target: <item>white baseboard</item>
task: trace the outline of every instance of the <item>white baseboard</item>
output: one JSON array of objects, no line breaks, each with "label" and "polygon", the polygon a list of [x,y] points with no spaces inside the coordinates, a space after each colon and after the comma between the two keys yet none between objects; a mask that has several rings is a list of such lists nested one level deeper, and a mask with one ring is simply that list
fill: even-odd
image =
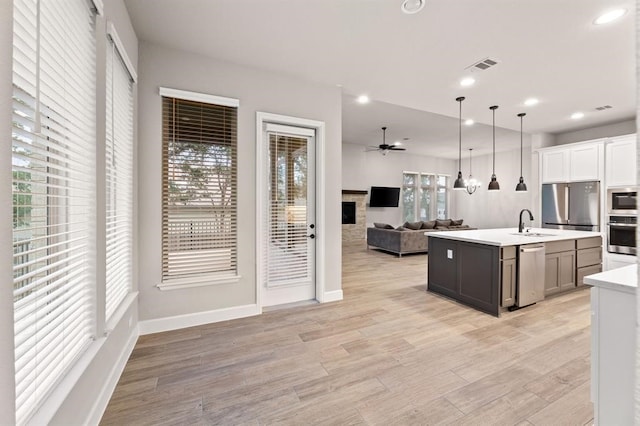
[{"label": "white baseboard", "polygon": [[322,303],[332,302],[337,301],[343,300],[343,291],[341,290],[337,290],[333,291],[330,291],[324,292],[324,295]]},{"label": "white baseboard", "polygon": [[119,358],[112,368],[107,380],[100,391],[97,399],[87,417],[88,419],[86,424],[91,425],[98,425],[105,411],[128,360],[136,344],[138,336],[137,332],[132,332],[123,351],[120,354]]},{"label": "white baseboard", "polygon": [[252,304],[209,311],[174,316],[170,317],[141,321],[138,324],[140,335],[143,335],[173,330],[211,323],[247,317],[261,314],[261,310],[256,304]]}]

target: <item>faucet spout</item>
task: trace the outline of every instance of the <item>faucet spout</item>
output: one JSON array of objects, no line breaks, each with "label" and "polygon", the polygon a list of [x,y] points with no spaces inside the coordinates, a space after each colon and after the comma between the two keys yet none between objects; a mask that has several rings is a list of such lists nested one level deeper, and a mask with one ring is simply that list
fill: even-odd
[{"label": "faucet spout", "polygon": [[534,218],[530,210],[528,209],[523,209],[520,211],[519,218],[519,225],[518,232],[521,233],[522,233],[524,228],[524,224],[522,216],[525,211],[528,212],[530,221],[532,221],[535,219]]}]

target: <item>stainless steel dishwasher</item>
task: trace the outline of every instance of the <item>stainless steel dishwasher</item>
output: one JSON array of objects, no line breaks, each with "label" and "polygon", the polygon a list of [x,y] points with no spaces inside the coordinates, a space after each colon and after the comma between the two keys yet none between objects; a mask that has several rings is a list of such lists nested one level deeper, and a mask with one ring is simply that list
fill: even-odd
[{"label": "stainless steel dishwasher", "polygon": [[528,244],[519,246],[518,253],[518,279],[516,305],[522,307],[530,305],[544,299],[544,294],[545,288],[544,284],[545,274],[545,244]]}]

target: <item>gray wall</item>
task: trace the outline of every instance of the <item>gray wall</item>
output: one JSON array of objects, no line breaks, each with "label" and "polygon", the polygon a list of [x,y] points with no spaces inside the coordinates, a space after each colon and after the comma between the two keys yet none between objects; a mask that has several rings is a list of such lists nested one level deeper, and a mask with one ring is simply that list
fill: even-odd
[{"label": "gray wall", "polygon": [[[326,291],[341,290],[341,236],[340,232],[341,168],[341,91],[336,87],[326,87],[263,71],[225,63],[201,56],[142,42],[140,46],[139,122],[139,204],[140,224],[139,235],[140,305],[140,321],[160,319],[252,304],[256,304],[256,190],[255,186],[256,148],[256,112],[261,111],[322,121],[326,122],[326,155],[327,161],[326,204],[317,207],[325,210],[327,239],[326,244]],[[238,119],[239,170],[238,183],[238,268],[241,280],[236,283],[163,291],[155,288],[161,281],[161,135],[161,99],[158,92],[160,86],[240,99]]]},{"label": "gray wall", "polygon": [[631,119],[616,123],[588,128],[580,130],[555,134],[554,137],[556,145],[578,142],[607,137],[611,137],[636,133],[636,119]]},{"label": "gray wall", "polygon": [[[525,180],[530,190],[526,193],[516,193],[515,188],[520,175],[520,149],[496,153],[496,174],[502,190],[498,192],[489,192],[487,188],[492,172],[492,155],[485,155],[473,158],[473,176],[482,182],[482,186],[471,196],[464,191],[450,191],[450,217],[456,219],[464,219],[464,223],[473,227],[488,228],[517,227],[518,213],[523,208],[528,208],[535,212],[532,200],[538,190],[537,165],[533,168],[529,136],[525,135],[526,144],[523,155],[523,167]],[[402,171],[437,173],[451,176],[451,185],[457,175],[458,167],[457,160],[452,160],[400,152],[388,153],[385,157],[375,151],[365,152],[365,147],[361,145],[344,143],[342,148],[343,158],[343,189],[370,191],[370,186],[402,186]],[[402,224],[402,208],[367,208],[367,226],[372,226],[374,222],[388,223],[395,226]],[[462,162],[463,177],[467,178],[469,173],[468,155]]]},{"label": "gray wall", "polygon": [[[137,304],[135,300],[118,321],[111,325],[112,329],[108,335],[100,333],[76,365],[63,379],[33,417],[32,423],[60,425],[97,423],[127,358],[137,335]],[[14,416],[13,307],[11,263],[11,191],[0,191],[0,257],[2,276],[0,300],[0,379],[0,423],[14,424]],[[105,15],[97,19],[97,96],[98,136],[99,146],[104,135],[105,99],[105,73],[106,21],[111,21],[117,30],[134,65],[137,63],[137,38],[130,22],[126,8],[122,0],[105,1]],[[4,0],[0,2],[0,75],[7,76],[0,81],[0,134],[6,135],[1,139],[8,142],[11,137],[11,97],[12,1]],[[0,185],[8,189],[11,184],[11,149],[9,143],[3,143],[0,153]],[[99,188],[96,196],[99,206],[105,192]],[[98,243],[104,242],[98,234]],[[99,289],[98,293],[104,293],[104,289]]]},{"label": "gray wall", "polygon": [[[343,170],[342,189],[349,190],[363,190],[370,191],[370,186],[381,186],[400,187],[402,183],[402,172],[407,171],[452,175],[457,161],[413,154],[406,152],[392,152],[384,156],[376,151],[365,152],[365,146],[356,144],[342,143],[342,166]],[[369,193],[366,198],[367,207],[366,212],[366,218],[367,226],[373,226],[374,222],[386,223],[396,226],[403,224],[401,206],[397,208],[374,208],[368,207]]]},{"label": "gray wall", "polygon": [[[525,144],[523,154],[523,176],[528,188],[528,192],[516,192],[515,188],[520,176],[520,149],[496,153],[496,176],[500,185],[501,191],[488,191],[487,187],[492,173],[492,155],[486,155],[473,158],[473,176],[482,182],[482,186],[470,195],[465,191],[453,191],[454,217],[464,219],[464,223],[481,229],[498,228],[512,228],[518,226],[518,214],[522,208],[530,208],[535,214],[535,210],[532,204],[532,198],[539,190],[537,183],[537,177],[532,174],[531,150],[529,144],[530,135],[525,135]],[[467,156],[466,162],[463,158],[463,177],[467,178],[469,173],[469,164]]]}]

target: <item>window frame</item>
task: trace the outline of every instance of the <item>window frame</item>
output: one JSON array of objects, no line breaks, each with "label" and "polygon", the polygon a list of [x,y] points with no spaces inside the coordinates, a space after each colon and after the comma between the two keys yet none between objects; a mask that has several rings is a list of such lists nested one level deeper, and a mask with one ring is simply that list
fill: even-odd
[{"label": "window frame", "polygon": [[[402,176],[402,200],[403,204],[401,212],[401,221],[408,222],[439,220],[446,219],[446,217],[440,217],[449,215],[449,202],[450,198],[449,189],[446,184],[450,178],[450,175],[430,172],[425,172],[403,171]],[[431,196],[429,205],[428,218],[424,219],[420,216],[422,195],[426,190]],[[406,217],[407,210],[404,201],[405,199],[404,194],[405,190],[410,190],[414,193],[413,200],[411,218]],[[440,189],[444,190],[445,198],[445,210],[442,216],[438,214],[437,200],[438,194]],[[428,185],[422,185],[422,178],[425,176],[429,176],[432,182]],[[409,175],[413,176],[413,184],[406,184],[405,177]],[[440,178],[445,178],[445,185],[439,185]]]},{"label": "window frame", "polygon": [[[105,248],[106,252],[105,273],[105,298],[104,303],[106,324],[110,324],[117,315],[118,309],[133,291],[134,273],[135,268],[134,263],[134,208],[135,106],[135,88],[137,76],[130,59],[112,22],[107,21],[106,67],[105,152]],[[124,111],[114,111],[115,105],[122,106],[123,100],[126,105],[126,116],[122,116]],[[127,87],[123,83],[123,72],[126,73]]]},{"label": "window frame", "polygon": [[[194,272],[178,276],[168,273],[168,265],[171,261],[168,256],[169,244],[167,240],[169,232],[168,227],[167,199],[168,195],[165,188],[168,182],[165,172],[168,166],[168,137],[163,133],[162,183],[163,187],[162,206],[163,213],[162,234],[162,243],[163,247],[162,258],[162,280],[156,287],[162,290],[170,290],[220,284],[235,283],[239,281],[241,277],[238,272],[238,230],[237,226],[238,214],[237,198],[238,194],[237,182],[238,174],[238,142],[236,133],[233,139],[233,150],[235,157],[230,161],[234,162],[232,182],[234,186],[231,190],[233,195],[234,211],[232,215],[232,226],[234,230],[233,237],[227,238],[226,241],[235,241],[231,255],[234,270],[222,271],[206,271]],[[231,107],[236,109],[234,128],[237,129],[238,119],[238,111],[240,103],[238,99],[162,87],[158,90],[164,106],[165,99],[172,99],[176,101],[188,101],[224,107]],[[163,127],[165,123],[165,111],[163,105]]]}]

